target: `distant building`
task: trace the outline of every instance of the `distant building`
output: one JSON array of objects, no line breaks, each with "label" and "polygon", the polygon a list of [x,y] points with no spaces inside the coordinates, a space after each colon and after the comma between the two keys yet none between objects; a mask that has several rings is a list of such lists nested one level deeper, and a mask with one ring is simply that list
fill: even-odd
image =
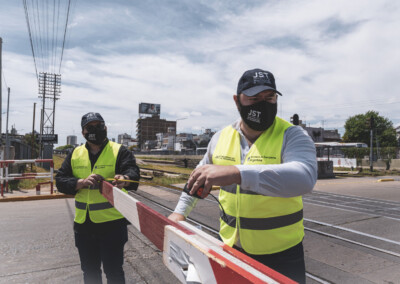
[{"label": "distant building", "polygon": [[69,145],[73,145],[73,146],[77,145],[77,136],[75,135],[71,135],[67,136],[67,143],[65,144]]},{"label": "distant building", "polygon": [[212,137],[215,133],[216,132],[212,132],[211,129],[205,129],[205,132],[201,134],[197,135],[193,137],[193,142],[195,143],[196,147],[196,148],[207,147],[208,144]]},{"label": "distant building", "polygon": [[306,127],[303,123],[301,126],[305,129],[314,142],[337,142],[341,141],[340,133],[339,133],[337,129],[333,130],[326,130],[320,127],[319,128],[313,127]]},{"label": "distant building", "polygon": [[151,143],[147,143],[147,147],[155,147],[158,143],[156,133],[168,133],[168,128],[176,129],[176,121],[168,121],[164,119],[159,119],[161,118],[156,115],[152,117],[139,118],[137,121],[137,135],[136,135],[138,142],[138,147],[141,149],[145,149],[145,141],[154,141]]},{"label": "distant building", "polygon": [[119,134],[117,139],[118,143],[123,145],[127,147],[128,147],[128,145],[131,140],[131,136],[129,134],[125,133],[123,134]]}]

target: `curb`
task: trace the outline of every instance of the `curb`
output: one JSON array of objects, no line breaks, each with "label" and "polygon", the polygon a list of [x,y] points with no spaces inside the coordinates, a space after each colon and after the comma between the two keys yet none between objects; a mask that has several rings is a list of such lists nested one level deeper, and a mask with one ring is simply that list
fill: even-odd
[{"label": "curb", "polygon": [[74,198],[74,196],[72,195],[58,194],[54,194],[52,195],[42,195],[26,196],[6,197],[0,198],[0,202],[8,202],[23,201],[40,200],[57,199],[70,198]]},{"label": "curb", "polygon": [[379,182],[383,182],[390,181],[394,181],[394,179],[392,178],[387,178],[385,179],[380,179],[376,181]]}]

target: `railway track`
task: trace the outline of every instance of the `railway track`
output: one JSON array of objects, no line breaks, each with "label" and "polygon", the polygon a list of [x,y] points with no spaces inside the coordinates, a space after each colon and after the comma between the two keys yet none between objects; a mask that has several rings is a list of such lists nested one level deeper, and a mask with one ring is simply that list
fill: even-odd
[{"label": "railway track", "polygon": [[[400,242],[381,237],[376,235],[370,234],[340,226],[307,218],[305,218],[304,222],[306,234],[315,234],[321,238],[339,243],[354,250],[360,250],[368,252],[396,262],[400,262]],[[166,215],[170,214],[173,210],[176,204],[156,197],[156,194],[152,194],[148,192],[140,192],[133,193],[135,197],[146,203]],[[195,217],[186,219],[211,235],[217,237],[218,233],[218,226],[209,224],[212,222],[205,221]],[[307,272],[307,279],[308,283],[337,283],[335,279],[328,280],[314,272]],[[162,187],[157,187],[157,190],[171,193],[177,200],[181,192]],[[203,202],[216,205],[214,210],[218,211],[218,202],[208,197]],[[385,202],[355,197],[354,199],[363,201],[382,203],[387,203]],[[334,195],[329,195],[333,197],[332,204],[335,204],[334,200],[338,198],[346,199],[349,201],[346,196]],[[390,204],[399,206],[400,204],[395,202],[389,202]],[[326,193],[323,198],[327,198]],[[360,212],[363,212],[361,207]],[[329,206],[325,204],[324,206]]]},{"label": "railway track", "polygon": [[141,170],[150,171],[164,173],[173,174],[178,175],[185,176],[189,177],[190,174],[176,172],[170,171],[168,171],[156,169],[141,167],[140,168]]}]

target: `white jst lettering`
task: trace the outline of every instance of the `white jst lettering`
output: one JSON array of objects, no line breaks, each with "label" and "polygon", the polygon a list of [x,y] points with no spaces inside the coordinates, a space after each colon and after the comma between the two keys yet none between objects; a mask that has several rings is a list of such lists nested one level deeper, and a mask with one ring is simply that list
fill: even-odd
[{"label": "white jst lettering", "polygon": [[269,78],[269,74],[266,72],[255,72],[254,77],[253,75],[254,83],[255,83],[259,81],[266,81],[266,83],[271,83]]},{"label": "white jst lettering", "polygon": [[255,117],[259,118],[261,113],[260,111],[250,110],[249,114],[248,112],[248,117]]}]

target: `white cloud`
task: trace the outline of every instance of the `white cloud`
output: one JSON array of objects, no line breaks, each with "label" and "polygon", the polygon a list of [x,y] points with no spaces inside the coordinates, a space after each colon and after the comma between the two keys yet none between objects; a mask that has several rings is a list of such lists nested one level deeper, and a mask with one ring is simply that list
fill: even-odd
[{"label": "white cloud", "polygon": [[[206,128],[219,129],[239,117],[232,98],[238,79],[245,70],[256,67],[265,68],[275,74],[278,88],[284,95],[279,98],[279,115],[286,119],[296,112],[311,125],[342,129],[346,117],[371,110],[377,110],[396,124],[400,122],[399,105],[400,82],[398,73],[400,39],[397,35],[400,28],[399,4],[392,1],[314,1],[249,2],[235,9],[223,2],[204,3],[195,1],[190,8],[178,5],[163,8],[163,1],[158,4],[161,8],[156,16],[162,24],[158,24],[146,3],[136,6],[129,6],[121,2],[113,8],[104,3],[95,9],[88,9],[88,3],[77,3],[70,31],[70,48],[65,52],[62,73],[62,93],[56,107],[56,131],[60,136],[60,145],[64,144],[66,136],[74,132],[80,137],[80,116],[89,111],[99,111],[107,121],[110,138],[124,132],[135,135],[139,102],[161,103],[161,116],[167,119],[188,118],[178,121],[178,131],[198,132]],[[30,132],[33,102],[40,104],[37,94],[37,86],[23,14],[11,6],[14,18],[7,18],[10,23],[5,26],[5,42],[12,42],[15,38],[25,38],[25,53],[4,48],[3,65],[8,84],[12,89],[10,124]],[[3,94],[3,111],[6,104]],[[7,14],[0,11],[1,18]],[[78,5],[87,5],[82,10]]]}]

